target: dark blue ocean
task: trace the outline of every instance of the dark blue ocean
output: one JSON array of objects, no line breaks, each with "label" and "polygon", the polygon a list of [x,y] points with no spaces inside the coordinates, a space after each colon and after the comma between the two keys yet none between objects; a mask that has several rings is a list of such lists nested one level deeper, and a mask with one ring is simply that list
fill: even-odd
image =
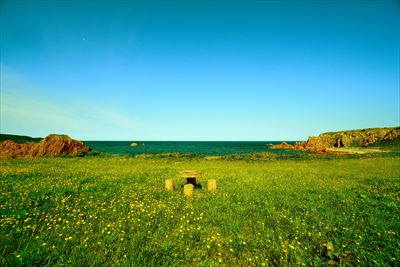
[{"label": "dark blue ocean", "polygon": [[93,151],[113,154],[126,155],[132,156],[145,153],[153,154],[158,153],[187,153],[201,155],[219,156],[223,155],[251,153],[270,152],[280,154],[287,154],[300,153],[297,151],[286,151],[278,149],[269,149],[268,144],[276,144],[281,143],[276,141],[212,141],[214,142],[206,141],[151,141],[139,142],[141,141],[134,142],[138,145],[135,148],[129,145],[133,142],[127,141],[84,141],[85,144],[92,148]]}]

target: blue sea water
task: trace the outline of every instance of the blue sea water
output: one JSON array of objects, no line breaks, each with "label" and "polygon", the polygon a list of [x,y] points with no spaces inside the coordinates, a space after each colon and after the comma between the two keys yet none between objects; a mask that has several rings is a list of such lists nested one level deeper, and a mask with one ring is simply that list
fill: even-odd
[{"label": "blue sea water", "polygon": [[276,144],[281,143],[276,141],[212,141],[214,142],[206,141],[156,141],[134,142],[138,145],[135,147],[130,146],[131,141],[84,141],[85,144],[92,148],[93,151],[113,154],[126,155],[132,156],[145,153],[147,154],[166,153],[187,153],[201,155],[219,156],[223,155],[251,153],[270,152],[280,154],[287,154],[300,153],[297,151],[286,151],[278,149],[269,149],[268,144]]}]

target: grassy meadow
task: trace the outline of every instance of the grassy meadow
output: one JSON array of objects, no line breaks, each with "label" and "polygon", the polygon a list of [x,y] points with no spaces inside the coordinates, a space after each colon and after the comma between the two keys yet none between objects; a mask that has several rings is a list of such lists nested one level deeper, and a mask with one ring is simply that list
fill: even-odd
[{"label": "grassy meadow", "polygon": [[[240,160],[192,158],[138,158],[101,156],[0,160],[0,266],[32,265],[51,266],[57,265],[94,266],[216,266],[360,265],[398,266],[400,259],[400,165],[399,155],[368,157],[321,157],[302,159]],[[164,180],[173,178],[182,186],[185,181],[177,175],[184,169],[202,170],[203,176],[198,180],[204,188],[196,191],[193,199],[186,199],[180,189],[170,193],[164,190]],[[217,179],[218,192],[213,193],[206,192],[207,179]]]}]

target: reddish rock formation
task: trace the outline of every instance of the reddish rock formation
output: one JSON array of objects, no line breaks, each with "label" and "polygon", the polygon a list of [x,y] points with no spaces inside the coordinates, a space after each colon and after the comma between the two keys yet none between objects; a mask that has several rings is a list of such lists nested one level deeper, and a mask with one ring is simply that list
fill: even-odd
[{"label": "reddish rock formation", "polygon": [[36,145],[35,143],[31,142],[27,142],[24,144],[19,144],[13,141],[7,140],[5,141],[0,143],[0,158],[14,158],[26,156],[31,148]]},{"label": "reddish rock formation", "polygon": [[268,148],[279,149],[293,149],[294,147],[286,142],[282,142],[281,144],[273,145],[272,144],[268,146],[270,147]]},{"label": "reddish rock formation", "polygon": [[383,138],[385,140],[392,140],[398,138],[400,138],[400,128],[396,128],[398,129],[393,129],[393,130],[386,133],[385,134]]},{"label": "reddish rock formation", "polygon": [[328,146],[328,144],[324,138],[316,137],[314,136],[310,136],[306,142],[302,143],[297,143],[297,145],[296,149],[301,150],[303,150],[316,153],[326,152],[326,150]]},{"label": "reddish rock formation", "polygon": [[29,157],[33,157],[53,155],[71,154],[86,153],[92,150],[81,142],[74,140],[69,137],[65,135],[56,135],[52,134],[43,139],[39,143],[29,142],[19,144],[13,141],[7,140],[0,143],[0,158],[12,158]]},{"label": "reddish rock formation", "polygon": [[33,157],[50,155],[73,154],[82,153],[86,153],[90,151],[90,148],[84,145],[82,142],[74,140],[69,137],[65,135],[50,135],[45,138],[39,142],[39,144],[29,151],[28,157]]},{"label": "reddish rock formation", "polygon": [[348,136],[343,134],[337,137],[335,142],[334,147],[344,147],[348,146],[351,142]]}]

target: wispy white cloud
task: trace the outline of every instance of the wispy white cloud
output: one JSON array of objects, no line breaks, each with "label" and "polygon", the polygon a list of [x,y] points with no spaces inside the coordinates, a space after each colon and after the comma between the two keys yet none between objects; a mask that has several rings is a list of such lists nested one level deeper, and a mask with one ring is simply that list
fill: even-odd
[{"label": "wispy white cloud", "polygon": [[1,107],[0,112],[0,129],[1,133],[21,134],[35,136],[44,136],[50,133],[62,133],[70,135],[71,137],[83,140],[128,140],[133,139],[139,122],[132,117],[125,114],[116,107],[110,107],[94,103],[89,100],[59,99],[52,97],[54,96],[44,94],[45,91],[28,81],[23,77],[6,69],[2,65],[1,69],[0,98]]}]

